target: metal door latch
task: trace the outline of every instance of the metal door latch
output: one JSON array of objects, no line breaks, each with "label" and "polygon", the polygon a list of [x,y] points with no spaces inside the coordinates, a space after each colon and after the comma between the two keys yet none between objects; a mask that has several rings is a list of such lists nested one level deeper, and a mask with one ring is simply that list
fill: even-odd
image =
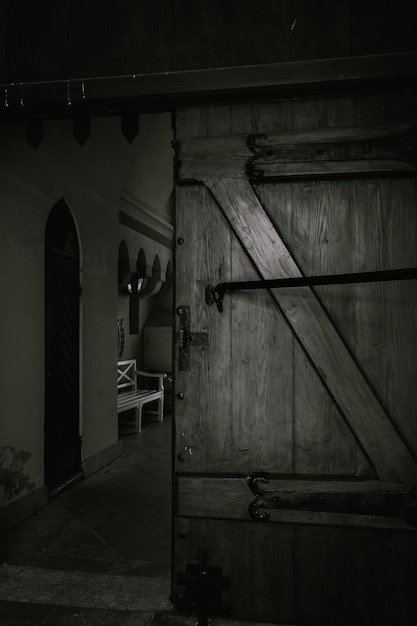
[{"label": "metal door latch", "polygon": [[176,312],[180,319],[179,324],[179,330],[177,334],[177,338],[179,345],[179,369],[182,371],[186,371],[190,370],[190,346],[197,346],[204,347],[209,345],[209,338],[208,333],[200,332],[191,332],[190,327],[190,306],[179,306],[176,311]]}]

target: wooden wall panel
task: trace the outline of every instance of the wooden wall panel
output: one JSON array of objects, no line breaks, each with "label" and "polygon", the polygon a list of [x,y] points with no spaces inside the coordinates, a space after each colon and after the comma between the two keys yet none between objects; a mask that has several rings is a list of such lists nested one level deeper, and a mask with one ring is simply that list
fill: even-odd
[{"label": "wooden wall panel", "polygon": [[[404,434],[411,449],[417,454],[417,430],[416,421],[410,418],[414,411],[417,375],[417,360],[415,351],[409,349],[410,344],[417,336],[417,319],[415,308],[417,293],[417,281],[356,285],[355,314],[357,330],[357,341],[356,352],[365,372],[398,428]],[[366,183],[356,181],[353,204],[359,208],[356,223],[356,243],[358,270],[367,267],[384,267],[388,268],[417,267],[417,217],[415,208],[417,204],[417,185],[415,180],[394,179],[390,180],[371,180]]]},{"label": "wooden wall panel", "polygon": [[[217,275],[230,272],[230,237],[223,225],[224,220],[215,203],[203,185],[177,186],[177,200],[186,209],[178,218],[176,235],[178,239],[184,238],[184,243],[177,245],[176,258],[178,263],[190,265],[192,274],[188,276],[183,273],[177,277],[176,306],[190,306],[190,332],[205,332],[211,334],[219,333],[221,339],[218,348],[193,346],[189,347],[190,361],[190,370],[179,370],[179,358],[176,359],[176,393],[183,392],[184,400],[176,402],[176,418],[181,427],[176,433],[176,471],[222,471],[230,455],[231,446],[230,373],[229,361],[230,347],[230,326],[218,315],[216,307],[208,307],[204,299],[205,286]],[[210,389],[214,380],[218,382],[214,393],[205,393],[205,389]],[[205,380],[205,386],[197,384],[201,378]],[[179,332],[179,318],[177,314],[176,321]],[[186,230],[189,236],[183,236]]]},{"label": "wooden wall panel", "polygon": [[[267,292],[261,290],[251,293],[233,294],[228,305],[226,314],[230,312],[233,337],[231,358],[232,368],[232,410],[233,438],[232,442],[233,472],[257,471],[261,468],[265,471],[277,471],[288,474],[293,468],[293,425],[292,420],[294,387],[293,364],[289,358],[284,364],[282,354],[292,354],[294,339],[290,330]],[[233,280],[257,280],[258,276],[236,238],[233,238]]]},{"label": "wooden wall panel", "polygon": [[[200,440],[211,447],[202,468],[222,469],[211,460],[224,458],[228,473],[194,474],[191,462],[183,472],[177,466],[176,487],[176,524],[187,529],[191,551],[198,554],[201,546],[231,575],[232,618],[298,624],[384,625],[399,623],[410,626],[414,618],[412,590],[417,579],[415,535],[403,521],[369,514],[351,516],[310,511],[272,511],[268,524],[247,521],[252,495],[244,478],[254,471],[289,472],[299,489],[300,474],[352,477],[361,488],[374,469],[355,438],[361,439],[381,476],[392,445],[403,441],[393,430],[380,438],[384,423],[380,417],[385,407],[407,445],[415,452],[416,426],[410,414],[415,406],[416,355],[406,342],[417,335],[414,285],[337,285],[313,289],[323,310],[323,327],[330,317],[337,331],[338,342],[314,323],[319,308],[306,309],[307,328],[293,325],[299,344],[283,320],[282,310],[291,325],[310,296],[304,291],[291,307],[271,289],[278,305],[275,311],[265,292],[238,292],[225,295],[223,314],[211,306],[209,326],[216,352],[207,375],[199,371],[203,387],[210,376],[224,388],[213,367],[224,371],[224,360],[228,358],[231,389],[230,420],[225,413],[211,418],[203,403],[205,435]],[[177,141],[214,135],[213,143],[195,151],[207,157],[195,175],[217,200],[217,211],[227,216],[233,231],[230,243],[217,241],[215,210],[209,219],[200,206],[202,233],[211,231],[211,238],[199,235],[200,245],[213,259],[197,272],[203,282],[256,279],[253,263],[285,276],[287,248],[304,274],[328,274],[414,265],[417,235],[415,178],[380,178],[273,181],[254,182],[250,189],[243,174],[240,180],[236,168],[233,176],[216,179],[216,157],[228,166],[234,153],[227,142],[228,134],[264,133],[327,127],[346,128],[404,121],[415,105],[413,96],[383,93],[356,97],[308,98],[290,101],[189,109],[178,114]],[[329,338],[337,347],[319,382],[315,350],[308,360],[300,345],[308,346],[306,328],[317,340],[317,354],[324,352]],[[342,369],[336,386],[328,383],[347,351],[355,363]],[[364,380],[369,381],[371,394],[356,395]],[[348,428],[332,398],[337,398],[352,429]],[[178,538],[176,549],[181,567],[185,556]],[[362,437],[368,427],[374,429],[374,417],[378,436]],[[394,462],[395,473],[402,462],[402,451]],[[352,419],[352,406],[361,414],[361,420]],[[233,138],[237,154],[240,150],[239,137]],[[233,336],[225,351],[226,332]],[[184,148],[180,173],[188,157]],[[379,457],[372,448],[386,448]],[[275,257],[282,257],[282,265],[272,263]],[[211,430],[217,426],[221,438]],[[221,257],[228,262],[211,262]],[[264,492],[275,483],[273,477]],[[215,333],[224,333],[219,342]]]},{"label": "wooden wall panel", "polygon": [[[185,586],[179,583],[179,574],[185,574],[187,564],[196,565],[201,564],[206,557],[208,566],[221,567],[223,576],[233,580],[232,563],[233,539],[233,528],[227,521],[180,518],[176,517],[174,531],[175,536],[174,549],[174,561],[176,565],[176,574],[173,579],[173,597],[185,596]],[[230,606],[230,591],[226,590],[223,593],[223,606]],[[189,611],[195,616],[195,609]]]},{"label": "wooden wall panel", "polygon": [[20,2],[8,2],[4,10],[4,30],[5,76],[0,78],[6,82],[35,81],[56,78],[57,74],[59,54],[58,46],[60,37],[59,22],[59,5],[51,0],[43,5],[43,11],[37,3],[25,3],[24,8]]},{"label": "wooden wall panel", "polygon": [[[294,472],[308,474],[371,475],[373,470],[360,446],[356,444],[333,400],[328,396],[317,374],[269,296],[262,292],[228,295],[223,319],[231,313],[231,327],[236,336],[232,346],[233,369],[232,373],[231,440],[224,424],[220,424],[222,436],[231,442],[230,452],[233,471],[240,472],[261,467],[266,471]],[[276,185],[265,184],[255,186],[258,196],[304,272],[308,274],[352,271],[352,249],[355,231],[355,216],[348,201],[351,182],[280,183],[278,194]],[[354,107],[343,98],[328,102],[315,100],[281,103],[188,109],[178,115],[178,137],[180,141],[189,137],[226,134],[230,132],[267,132],[289,127],[302,128],[352,122]],[[334,317],[353,353],[356,345],[354,286],[322,288],[320,292],[327,308]],[[232,238],[232,275],[213,269],[208,282],[255,279],[257,275],[239,243]],[[181,133],[181,114],[191,120],[186,135]],[[257,424],[256,437],[251,436],[253,423]],[[280,356],[284,353],[293,357],[284,361]],[[274,382],[272,386],[264,383],[268,379]],[[253,305],[258,313],[253,315]]]},{"label": "wooden wall panel", "polygon": [[[233,346],[235,390],[232,394],[233,428],[234,471],[259,465],[270,471],[279,448],[289,453],[278,462],[280,471],[295,471],[299,473],[330,473],[366,476],[374,472],[361,446],[355,444],[333,400],[324,393],[316,373],[296,342],[290,350],[291,337],[286,338],[286,328],[280,317],[267,317],[268,305],[261,294],[230,297],[234,312],[233,331],[239,328],[235,321],[243,319],[242,340],[248,328],[249,347],[238,341]],[[256,193],[301,270],[307,274],[325,274],[411,267],[416,263],[414,242],[417,238],[417,226],[414,214],[416,186],[413,180],[356,181],[340,180],[255,185]],[[417,375],[417,361],[407,346],[407,337],[417,333],[412,312],[413,286],[409,289],[404,285],[390,286],[352,285],[315,288],[319,299],[332,320],[348,352],[355,358],[376,396],[393,416],[394,422],[401,432],[407,431],[406,445],[415,446],[416,437],[408,415],[412,405],[408,389],[412,389]],[[409,109],[408,98],[403,99],[394,94],[382,93],[372,104],[368,96],[353,98],[305,99],[291,102],[292,114],[286,103],[218,107],[217,121],[214,107],[203,108],[195,119],[189,136],[238,132],[276,132],[284,127],[299,130],[317,127],[347,128],[358,125],[404,121]],[[243,254],[240,258],[235,246],[236,279],[254,279],[253,268]],[[265,355],[273,340],[292,358],[286,360],[286,367]],[[277,385],[271,395],[260,372],[272,372]],[[249,443],[250,419],[259,426],[255,439]],[[391,311],[391,297],[394,303],[403,299],[411,305]],[[255,321],[250,313],[249,302],[262,312]],[[257,366],[252,371],[246,366],[249,352]],[[402,354],[406,354],[407,375],[403,376],[401,364]],[[397,376],[390,375],[391,367],[397,367]],[[296,381],[291,372],[298,372]]]},{"label": "wooden wall panel", "polygon": [[114,69],[116,74],[128,74],[149,73],[173,70],[173,60],[172,56],[173,44],[173,31],[174,25],[172,15],[172,0],[131,0],[128,4],[129,8],[126,12],[119,11],[114,17],[113,34],[111,43],[112,57],[118,66]]},{"label": "wooden wall panel", "polygon": [[[280,524],[256,524],[252,522],[212,520],[178,517],[176,521],[176,552],[177,572],[183,572],[187,563],[197,563],[196,557],[206,554],[209,564],[222,567],[224,576],[230,577],[230,590],[224,593],[224,607],[231,601],[236,619],[257,619],[274,622],[280,617],[280,623],[293,624],[328,624],[328,614],[337,615],[337,624],[341,626],[376,624],[387,626],[398,624],[409,626],[414,625],[413,603],[414,589],[417,578],[417,566],[414,558],[417,548],[417,534],[411,531],[396,532],[384,529]],[[174,579],[174,591],[179,594],[184,592]]]},{"label": "wooden wall panel", "polygon": [[4,3],[0,3],[0,77],[6,76],[6,57],[5,59],[6,51],[6,22],[7,14],[6,7]]},{"label": "wooden wall panel", "polygon": [[323,0],[314,3],[309,0],[230,0],[128,0],[118,3],[107,0],[86,3],[79,0],[61,0],[56,2],[48,1],[41,5],[14,3],[5,3],[0,48],[4,48],[5,61],[3,69],[0,62],[0,82],[41,81],[216,67],[262,64],[416,50],[412,3],[402,0],[394,5],[374,0]]},{"label": "wooden wall panel", "polygon": [[290,15],[287,7],[288,2],[284,0],[272,0],[262,3],[249,0],[231,0],[229,4],[230,12],[229,54],[228,65],[246,65],[291,61]]},{"label": "wooden wall panel", "polygon": [[381,529],[316,528],[298,525],[294,539],[295,551],[296,593],[294,623],[326,624],[325,616],[330,612],[337,616],[337,626],[370,625],[390,626],[394,624],[410,626],[414,623],[413,590],[417,580],[417,568],[415,558],[417,547],[417,534],[410,532],[398,533]]},{"label": "wooden wall panel", "polygon": [[58,25],[59,33],[59,65],[58,72],[60,76],[70,78],[84,78],[88,76],[100,76],[103,72],[103,68],[107,68],[105,73],[114,74],[118,65],[118,57],[113,55],[114,50],[112,48],[114,17],[112,11],[113,3],[108,0],[101,2],[99,7],[94,3],[88,3],[80,1],[64,0],[59,3],[59,21]]},{"label": "wooden wall panel", "polygon": [[75,2],[71,0],[62,0],[59,4],[60,8],[59,25],[59,76],[75,78],[108,75],[124,75],[167,71],[172,69],[172,0],[133,0],[119,4],[107,0],[100,2],[99,7],[93,2]]},{"label": "wooden wall panel", "polygon": [[186,70],[190,69],[229,66],[228,44],[229,40],[229,11],[228,3],[221,0],[173,0],[173,10],[172,15],[174,31],[173,62],[173,68]]},{"label": "wooden wall panel", "polygon": [[[257,185],[257,191],[273,222],[301,269],[306,275],[323,274],[349,270],[338,269],[349,258],[351,241],[345,236],[346,218],[339,220],[343,193],[338,192],[336,184],[326,183],[317,187],[317,183],[304,182],[299,184],[283,183],[276,185]],[[327,393],[316,372],[298,343],[294,340],[292,363],[286,362],[292,373],[292,387],[285,386],[286,393],[292,394],[291,417],[293,436],[291,447],[293,454],[291,470],[301,474],[312,474],[317,473],[347,475],[366,475],[373,472],[363,452],[355,443],[338,409]],[[354,310],[345,303],[350,300],[346,296],[352,288],[348,285],[343,288],[335,287],[324,302],[331,315],[339,314],[338,325],[344,320],[349,333],[354,327]],[[333,210],[335,206],[339,206],[339,212]]]},{"label": "wooden wall panel", "polygon": [[231,586],[231,597],[235,613],[237,619],[247,620],[249,615],[256,615],[260,620],[268,622],[276,622],[279,614],[281,624],[294,624],[293,618],[296,577],[293,558],[294,532],[292,525],[281,524],[279,528],[273,526],[249,523],[235,522],[233,526],[233,535],[234,559]]},{"label": "wooden wall panel", "polygon": [[286,35],[290,43],[290,52],[292,61],[316,58],[328,58],[350,56],[351,52],[351,40],[350,5],[349,0],[344,0],[337,2],[330,0],[320,0],[320,2],[311,2],[311,0],[288,0],[286,10],[288,15],[286,32],[282,35]]},{"label": "wooden wall panel", "polygon": [[394,51],[399,52],[411,51],[416,49],[415,21],[412,17],[413,2],[409,0],[398,0],[394,3],[390,0],[351,0],[352,38],[352,55],[382,54]]},{"label": "wooden wall panel", "polygon": [[[356,310],[355,315],[358,321],[358,356],[364,364],[365,370],[398,427],[415,453],[417,441],[417,423],[410,418],[415,397],[414,393],[417,377],[417,360],[414,352],[407,347],[411,338],[417,335],[417,320],[415,315],[416,281],[411,281],[404,284],[396,283],[381,285],[358,285],[355,289]],[[416,242],[417,238],[417,184],[415,179],[401,179],[383,180],[371,179],[367,181],[356,181],[353,190],[352,205],[360,207],[354,233],[357,251],[357,271],[361,271],[367,267],[383,266],[387,268],[404,267],[415,267],[417,262]],[[386,93],[378,99],[369,95],[354,99],[356,121],[358,125],[382,123],[392,123],[414,119],[417,103],[417,94],[411,92],[399,97],[397,93]],[[370,239],[376,243],[376,238],[379,242],[373,247],[368,246]],[[375,358],[378,350],[380,358]]]}]

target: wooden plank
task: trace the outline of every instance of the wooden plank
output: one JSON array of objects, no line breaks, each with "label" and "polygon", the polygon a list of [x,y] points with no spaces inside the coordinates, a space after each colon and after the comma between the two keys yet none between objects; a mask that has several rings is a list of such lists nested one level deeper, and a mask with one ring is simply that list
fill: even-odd
[{"label": "wooden plank", "polygon": [[240,178],[248,176],[255,178],[307,176],[351,174],[379,172],[413,172],[417,168],[411,153],[409,160],[405,146],[413,146],[415,127],[411,124],[388,124],[379,126],[340,128],[327,128],[296,132],[283,132],[279,134],[266,131],[261,134],[249,135],[222,136],[184,141],[178,147],[178,180],[200,180],[205,176],[217,175]]},{"label": "wooden plank", "polygon": [[[177,352],[175,380],[176,391],[184,394],[183,400],[176,402],[176,423],[181,425],[176,431],[176,452],[175,459],[177,471],[226,471],[230,461],[232,421],[230,386],[231,373],[229,368],[231,338],[230,321],[221,320],[204,302],[204,288],[212,272],[227,276],[230,269],[231,234],[211,195],[203,185],[177,186],[177,201],[183,209],[177,216],[176,237],[183,242],[176,248],[176,266],[188,269],[176,273],[176,307],[190,306],[190,332],[207,332],[219,338],[219,344],[215,350],[210,347],[190,346],[190,371],[180,370],[178,357],[179,343],[175,344]],[[176,315],[176,328],[179,332],[179,316]]]},{"label": "wooden plank", "polygon": [[294,540],[294,568],[297,573],[294,623],[346,626],[359,625],[365,626],[392,625],[412,626],[415,621],[415,590],[417,579],[416,555],[417,551],[417,533],[369,528],[316,527],[299,525]]},{"label": "wooden plank", "polygon": [[[232,373],[233,423],[233,465],[230,471],[245,472],[252,468],[260,468],[269,472],[307,474],[365,475],[370,476],[375,471],[368,465],[359,464],[358,459],[365,456],[346,425],[339,411],[281,313],[266,290],[260,290],[244,297],[239,293],[228,295],[225,314],[232,313],[232,348],[230,366]],[[290,194],[294,192],[290,184],[281,184],[277,195],[275,185],[256,186],[269,212],[275,203],[290,206]],[[260,278],[235,237],[233,268],[237,280]],[[313,210],[311,225],[319,216]]]},{"label": "wooden plank", "polygon": [[309,0],[287,0],[287,37],[291,45],[291,57],[293,61],[311,58],[323,58],[347,56],[351,54],[351,26],[350,5],[349,1],[337,2],[330,0],[322,0],[318,3],[313,3]]},{"label": "wooden plank", "polygon": [[376,4],[374,0],[352,0],[349,2],[351,13],[351,36],[352,54],[357,55],[381,53],[388,53],[394,50],[398,52],[415,49],[416,41],[415,23],[413,19],[409,19],[408,12],[411,7],[409,0],[397,0],[394,11],[391,2],[380,2]]},{"label": "wooden plank", "polygon": [[[167,110],[180,104],[202,102],[208,99],[219,101],[225,98],[240,98],[252,95],[258,99],[290,90],[328,89],[330,85],[349,88],[371,80],[397,82],[409,81],[417,78],[417,51],[407,53],[280,63],[276,64],[144,74],[139,73],[113,77],[81,77],[76,79],[26,83],[23,87],[15,84],[0,85],[2,89],[9,87],[10,108],[0,110],[0,118],[25,118],[30,115],[71,117],[76,113],[107,110],[111,107],[113,112],[125,108],[140,110]],[[67,97],[68,85],[72,95],[72,106],[69,112]],[[23,89],[25,103],[24,112],[20,106],[20,95]],[[82,81],[85,89],[81,89]]]},{"label": "wooden plank", "polygon": [[[295,624],[312,623],[323,625],[334,622],[339,626],[345,626],[361,623],[361,620],[351,619],[356,616],[355,591],[358,575],[355,569],[354,559],[351,558],[357,536],[365,532],[372,532],[368,528],[338,527],[323,527],[298,525],[294,541],[294,567],[297,573],[294,618]],[[332,620],[328,620],[327,615],[338,616]],[[307,536],[311,537],[312,545],[308,545]],[[377,532],[384,532],[380,528]]]},{"label": "wooden plank", "polygon": [[[278,230],[284,242],[291,242],[291,251],[302,272],[306,274],[344,273],[352,269],[351,259],[354,248],[353,226],[355,213],[348,204],[350,181],[297,183],[280,182],[278,194],[276,185],[260,184],[256,185],[256,192],[263,206],[267,207],[270,218]],[[293,469],[296,473],[310,475],[314,474],[371,476],[374,471],[357,441],[352,435],[339,410],[325,388],[302,348],[295,341],[294,354],[296,359],[294,405],[294,462]],[[352,353],[355,345],[354,285],[333,286],[314,289]]]},{"label": "wooden plank", "polygon": [[5,4],[0,2],[0,82],[7,82],[8,73],[8,69],[11,69],[6,66],[6,35],[7,31],[6,22],[6,17],[7,13]]},{"label": "wooden plank", "polygon": [[[366,458],[342,418],[339,410],[325,388],[281,313],[267,292],[261,291],[244,298],[238,294],[227,296],[230,305],[223,315],[232,315],[231,330],[231,353],[227,355],[231,377],[231,445],[229,451],[225,450],[230,462],[230,471],[243,473],[253,468],[282,473],[291,472],[311,474],[372,475],[375,471],[366,463],[358,463],[358,459]],[[227,137],[231,131],[245,139],[248,132],[256,132],[258,116],[265,120],[266,128],[279,129],[285,119],[285,127],[289,128],[292,117],[287,103],[260,104],[261,115],[257,108],[249,105],[192,108],[178,111],[177,130],[181,143],[190,137],[203,136]],[[229,262],[222,264],[222,279],[227,280],[224,272],[230,271],[232,280],[257,279],[258,274],[237,239],[233,237],[232,264],[229,269]],[[257,185],[257,194],[261,191],[269,211],[272,201],[286,208],[294,191],[292,186],[281,183],[278,195],[274,185]],[[224,390],[223,377],[217,371],[223,367],[220,355],[216,366],[211,371],[211,379],[217,389]],[[218,277],[218,267],[214,264],[207,274]],[[214,336],[213,322],[219,317],[215,314],[210,322],[209,335]],[[218,239],[220,234],[212,230],[212,246]],[[208,350],[216,352],[217,340]],[[297,101],[296,120],[300,117]],[[311,218],[312,227],[318,215]],[[196,199],[193,207],[200,206]],[[207,228],[203,219],[202,230]],[[215,429],[215,417],[212,422]]]},{"label": "wooden plank", "polygon": [[69,78],[103,75],[103,69],[107,68],[109,73],[115,74],[115,58],[112,46],[112,30],[108,27],[114,20],[114,12],[111,0],[102,0],[99,12],[92,3],[86,4],[76,3],[66,0],[57,4],[59,15],[59,20],[56,26],[59,47],[54,59],[57,66],[57,76]]},{"label": "wooden plank", "polygon": [[[311,288],[283,290],[273,289],[271,293],[294,331],[327,388],[341,410],[345,418],[372,461],[381,480],[416,483],[417,477],[417,464],[360,370]],[[256,196],[250,184],[246,181],[215,177],[207,178],[203,181],[211,191],[238,237],[263,278],[275,278],[301,275],[300,271]]]},{"label": "wooden plank", "polygon": [[[356,354],[365,374],[384,406],[406,441],[412,442],[415,451],[417,444],[417,420],[409,418],[416,414],[417,394],[417,355],[411,343],[417,335],[416,305],[417,301],[417,280],[407,281],[395,281],[383,284],[365,284],[356,286],[354,311],[357,327]],[[355,180],[352,191],[352,205],[355,209],[355,258],[357,270],[384,265],[390,267],[417,266],[417,188],[416,181],[409,179],[393,179],[389,180],[373,180],[371,184]]]},{"label": "wooden plank", "polygon": [[[202,563],[206,558],[208,566],[222,567],[222,576],[229,578],[233,584],[235,580],[233,568],[233,526],[227,521],[210,519],[206,520],[193,518],[178,517],[174,518],[174,574],[172,578],[173,592],[173,598],[176,603],[179,597],[184,598],[184,585],[180,583],[180,575],[185,574],[187,564],[195,564]],[[230,607],[230,597],[231,591],[225,589],[222,595],[223,606]]]},{"label": "wooden plank", "polygon": [[411,164],[402,159],[386,158],[387,159],[370,158],[368,159],[354,159],[346,161],[331,160],[305,161],[299,161],[295,163],[283,162],[279,161],[273,162],[257,161],[254,173],[254,178],[273,178],[277,179],[282,178],[292,178],[333,177],[365,175],[371,176],[398,173],[409,173],[415,175],[417,168]]},{"label": "wooden plank", "polygon": [[58,48],[60,44],[59,21],[59,14],[60,8],[58,3],[53,3],[49,5],[47,10],[42,11],[40,7],[29,3],[24,8],[18,3],[3,3],[4,8],[5,50],[5,68],[8,79],[14,82],[45,80],[55,80],[57,76],[57,66]]},{"label": "wooden plank", "polygon": [[[293,559],[295,530],[291,524],[272,525],[238,521],[232,523],[233,567],[231,585],[231,595],[234,618],[242,621],[229,623],[221,621],[224,626],[242,626],[242,622],[248,626],[258,626],[267,622],[278,624],[293,624],[295,589],[297,578]],[[248,619],[255,621],[248,624]]]},{"label": "wooden plank", "polygon": [[[110,43],[112,70],[114,75],[168,71],[172,70],[173,40],[172,0],[143,0],[139,2],[130,2],[131,7],[116,11],[114,6],[110,19],[112,24]],[[110,65],[106,64],[104,73],[108,74]]]},{"label": "wooden plank", "polygon": [[248,0],[229,0],[228,3],[230,8],[229,61],[227,65],[231,66],[236,65],[291,61],[291,39],[289,35],[291,24],[288,8],[289,0],[270,0],[261,4]]},{"label": "wooden plank", "polygon": [[[178,475],[176,486],[176,510],[179,517],[212,518],[234,520],[250,520],[249,505],[255,500],[255,496],[248,487],[247,479],[222,476],[194,476]],[[261,486],[267,495],[268,488],[279,497],[292,494],[295,500],[306,495],[306,499],[314,494],[325,497],[330,493],[349,496],[373,496],[403,494],[406,488],[402,485],[380,481],[301,480],[295,479],[288,480],[271,478],[269,484]],[[404,519],[390,515],[358,514],[350,512],[340,512],[326,511],[323,503],[323,510],[303,510],[299,508],[278,508],[268,507],[269,518],[267,522],[321,525],[351,526],[381,528],[393,528],[417,531],[417,527]]]},{"label": "wooden plank", "polygon": [[229,65],[229,32],[230,24],[228,3],[221,0],[173,0],[172,13],[173,27],[175,35],[173,42],[173,68],[179,70],[187,70],[199,68],[224,67]]},{"label": "wooden plank", "polygon": [[[232,297],[230,310],[226,313],[231,315],[231,350],[228,365],[231,371],[232,446],[229,455],[231,463],[230,471],[246,473],[249,468],[261,467],[266,471],[275,471],[290,472],[293,465],[293,436],[292,411],[294,387],[291,363],[295,338],[285,320],[266,291],[261,291],[251,298]],[[233,277],[251,276],[256,280],[257,272],[234,236],[232,240]],[[284,361],[282,354],[290,355]]]},{"label": "wooden plank", "polygon": [[[223,575],[230,577],[230,590],[223,593],[224,606],[232,606],[231,620],[221,620],[226,626],[239,626],[234,620],[252,620],[256,623],[293,624],[313,623],[330,626],[350,626],[354,624],[398,624],[409,626],[414,624],[414,592],[417,576],[415,556],[417,547],[417,533],[404,529],[343,526],[320,526],[288,523],[256,524],[250,522],[178,517],[175,523],[177,573],[183,573],[187,563],[197,563],[196,558],[205,553],[209,564],[222,566]],[[184,594],[184,587],[178,584],[178,576],[173,576],[174,597]]]}]

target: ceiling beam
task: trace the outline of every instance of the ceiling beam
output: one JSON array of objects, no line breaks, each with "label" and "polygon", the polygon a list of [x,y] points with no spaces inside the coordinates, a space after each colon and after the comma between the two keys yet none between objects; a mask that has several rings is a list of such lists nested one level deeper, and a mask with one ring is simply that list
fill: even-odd
[{"label": "ceiling beam", "polygon": [[118,114],[130,110],[140,111],[171,110],[178,106],[190,105],[205,102],[218,102],[247,97],[255,98],[286,97],[306,93],[352,89],[354,87],[371,89],[380,84],[396,86],[400,83],[415,82],[417,77],[417,52],[323,59],[260,65],[142,74],[36,82],[0,84],[0,119],[25,119],[29,117],[56,118],[70,118],[80,114],[105,115]]}]

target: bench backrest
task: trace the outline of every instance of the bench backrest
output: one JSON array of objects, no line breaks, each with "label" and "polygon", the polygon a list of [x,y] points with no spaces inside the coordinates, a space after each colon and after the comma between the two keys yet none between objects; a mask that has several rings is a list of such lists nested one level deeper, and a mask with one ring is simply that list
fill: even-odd
[{"label": "bench backrest", "polygon": [[118,360],[117,373],[117,386],[118,392],[123,391],[132,391],[137,389],[137,384],[136,373],[137,369],[136,364],[136,359],[119,361]]}]

